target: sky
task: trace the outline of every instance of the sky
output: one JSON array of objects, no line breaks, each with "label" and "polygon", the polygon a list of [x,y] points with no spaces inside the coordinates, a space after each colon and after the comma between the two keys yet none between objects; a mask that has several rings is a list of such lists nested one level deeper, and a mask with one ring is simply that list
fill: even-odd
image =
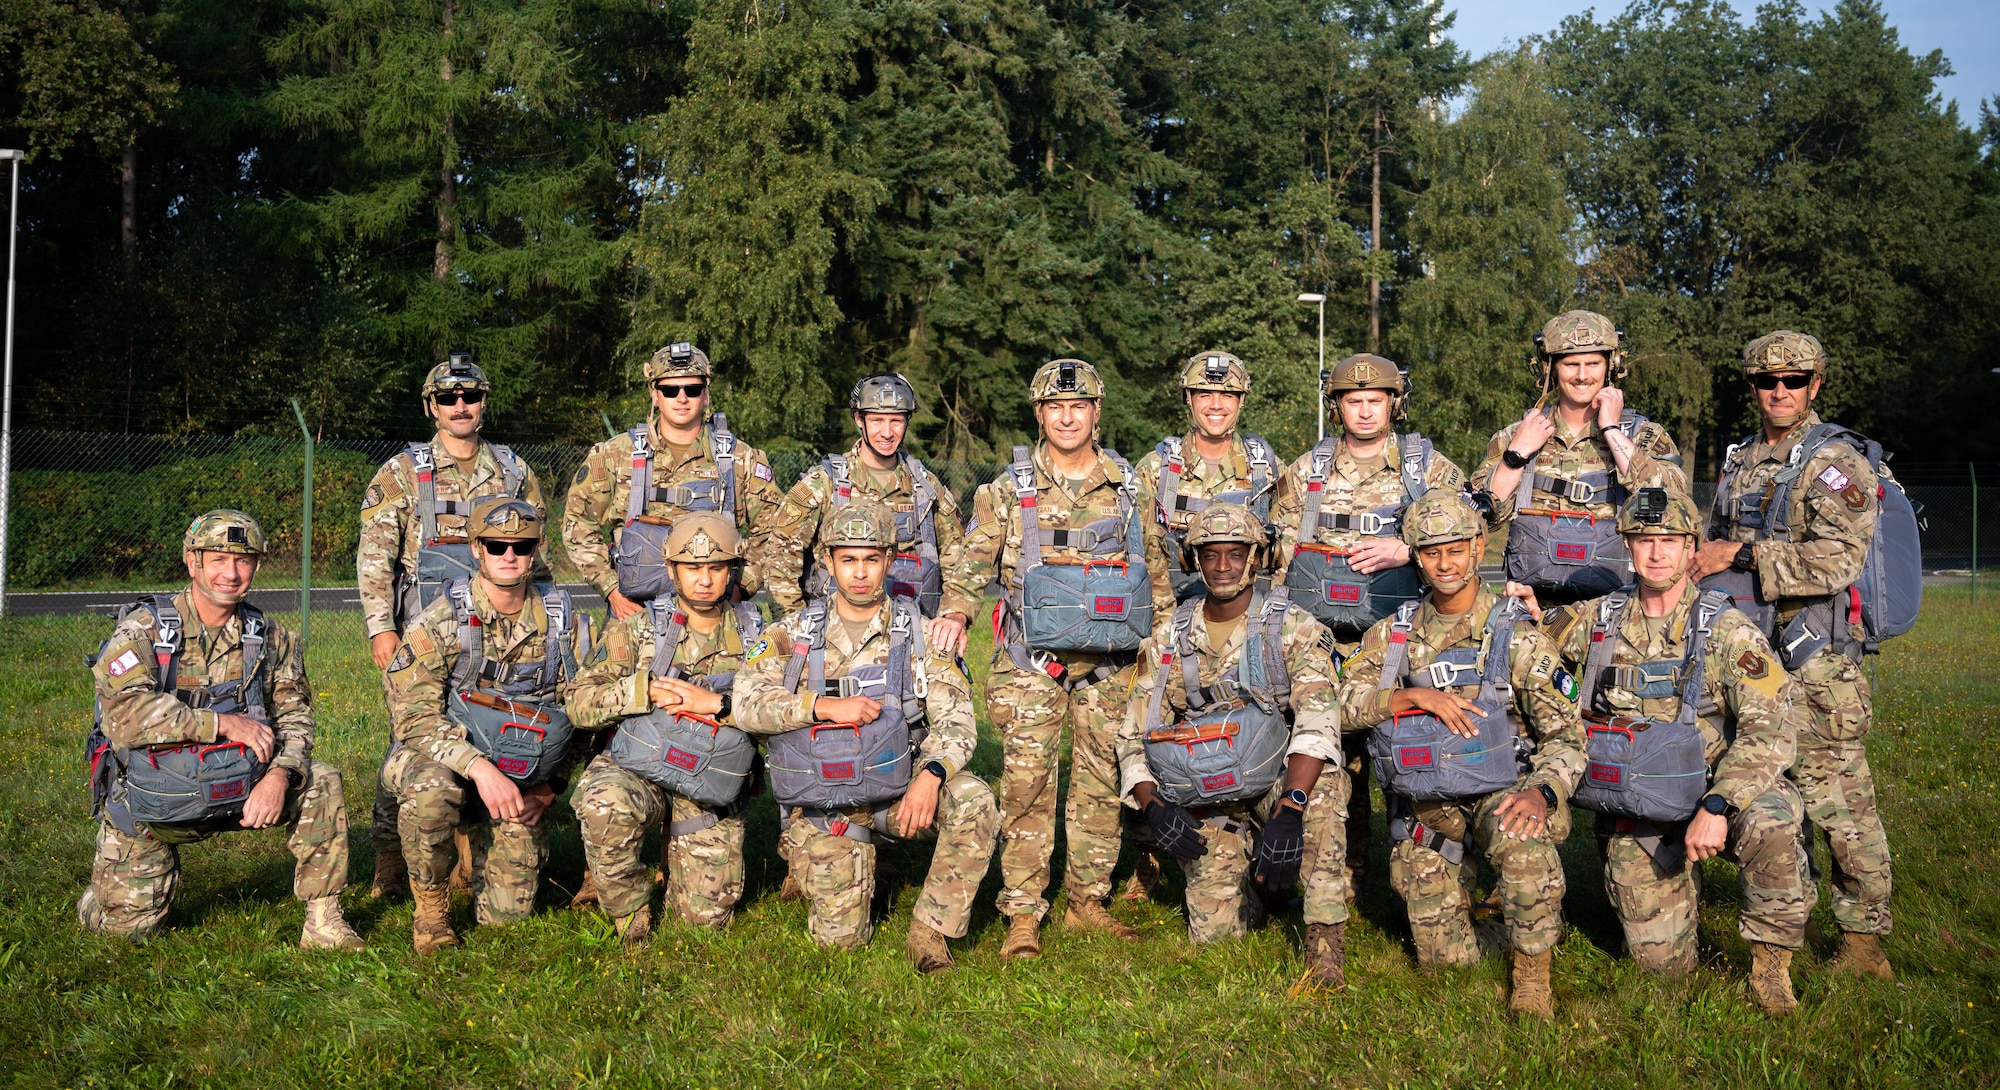
[{"label": "sky", "polygon": [[[1940,81],[1938,90],[1945,101],[1957,100],[1961,122],[1976,125],[1980,100],[2000,96],[2000,0],[1882,0],[1882,8],[1905,46],[1916,56],[1941,48],[1956,74]],[[1447,0],[1459,15],[1451,35],[1470,54],[1478,57],[1531,34],[1553,31],[1564,17],[1594,8],[1600,21],[1625,9],[1622,0]],[[1813,18],[1835,5],[1827,0],[1805,0],[1804,5]],[[1746,18],[1754,16],[1755,0],[1737,0],[1731,5]]]}]

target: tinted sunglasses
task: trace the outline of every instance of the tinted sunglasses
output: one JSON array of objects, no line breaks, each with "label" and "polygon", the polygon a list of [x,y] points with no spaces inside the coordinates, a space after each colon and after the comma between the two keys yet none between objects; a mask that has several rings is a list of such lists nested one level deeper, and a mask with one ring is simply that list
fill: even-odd
[{"label": "tinted sunglasses", "polygon": [[685,384],[660,384],[653,387],[664,399],[673,400],[684,393],[690,399],[700,398],[705,389],[706,383],[698,382]]},{"label": "tinted sunglasses", "polygon": [[539,542],[532,540],[508,540],[480,539],[488,556],[501,556],[509,552],[522,557],[533,556]]},{"label": "tinted sunglasses", "polygon": [[1761,374],[1751,377],[1749,381],[1759,391],[1771,391],[1782,385],[1789,390],[1798,390],[1806,388],[1811,382],[1812,375],[1800,373],[1782,374]]},{"label": "tinted sunglasses", "polygon": [[442,392],[433,395],[434,402],[440,406],[455,406],[463,400],[466,404],[478,404],[484,401],[486,395],[484,391],[474,390]]}]

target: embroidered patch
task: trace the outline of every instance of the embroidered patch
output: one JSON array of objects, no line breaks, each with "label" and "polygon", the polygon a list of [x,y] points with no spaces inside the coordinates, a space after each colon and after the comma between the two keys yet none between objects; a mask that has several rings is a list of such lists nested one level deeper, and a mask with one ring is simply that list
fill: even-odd
[{"label": "embroidered patch", "polygon": [[1830,491],[1835,492],[1840,492],[1848,488],[1850,484],[1850,478],[1839,470],[1838,466],[1828,465],[1815,479]]},{"label": "embroidered patch", "polygon": [[746,661],[759,659],[770,651],[771,644],[768,638],[760,638],[747,650],[745,655]]},{"label": "embroidered patch", "polygon": [[1738,659],[1736,665],[1743,675],[1749,679],[1755,679],[1762,678],[1768,671],[1768,665],[1762,656],[1753,651],[1745,651]]},{"label": "embroidered patch", "polygon": [[1866,506],[1867,500],[1865,492],[1857,485],[1850,485],[1840,492],[1847,508],[1856,511],[1862,511]]},{"label": "embroidered patch", "polygon": [[128,648],[126,651],[106,665],[107,672],[114,678],[122,676],[139,665],[140,660],[134,650]]},{"label": "embroidered patch", "polygon": [[1538,679],[1547,680],[1552,678],[1556,665],[1556,657],[1552,654],[1545,652],[1537,656],[1531,667],[1530,675]]},{"label": "embroidered patch", "polygon": [[573,478],[573,485],[580,485],[584,483],[589,475],[589,468],[587,463],[579,466]]},{"label": "embroidered patch", "polygon": [[1654,443],[1652,447],[1652,453],[1656,456],[1665,456],[1671,454],[1674,449],[1672,442],[1666,435],[1662,434]]},{"label": "embroidered patch", "polygon": [[752,465],[752,475],[767,482],[773,481],[773,474],[769,466],[760,462]]},{"label": "embroidered patch", "polygon": [[387,668],[388,672],[397,672],[408,669],[415,661],[414,653],[408,644],[404,642],[398,649]]},{"label": "embroidered patch", "polygon": [[1317,646],[1321,653],[1325,655],[1330,659],[1334,658],[1336,650],[1336,639],[1330,631],[1323,631],[1317,641]]},{"label": "embroidered patch", "polygon": [[1553,687],[1567,699],[1574,701],[1577,696],[1577,684],[1575,679],[1566,669],[1558,668],[1553,671],[1551,680]]},{"label": "embroidered patch", "polygon": [[383,494],[380,486],[371,484],[365,492],[362,504],[364,512],[380,505],[383,500]]}]

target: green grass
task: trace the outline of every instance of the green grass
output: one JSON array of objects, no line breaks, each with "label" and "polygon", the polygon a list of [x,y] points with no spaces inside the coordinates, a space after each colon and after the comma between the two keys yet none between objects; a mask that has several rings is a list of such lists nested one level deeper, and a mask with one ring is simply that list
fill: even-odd
[{"label": "green grass", "polygon": [[[623,952],[602,915],[559,908],[582,871],[575,821],[565,805],[553,812],[555,850],[539,915],[514,928],[466,930],[466,947],[419,961],[410,952],[410,906],[366,900],[368,789],[387,723],[357,632],[315,625],[322,755],[347,772],[356,883],[345,902],[371,949],[355,957],[294,949],[303,911],[291,897],[282,832],[245,833],[184,850],[185,879],[168,936],[137,946],[80,933],[71,906],[87,880],[92,831],[80,763],[89,692],[76,656],[97,636],[68,621],[17,621],[0,630],[0,1084],[31,1086],[732,1086],[757,1085],[1417,1086],[1992,1085],[2000,1081],[2000,883],[1990,861],[1999,823],[2000,605],[1935,601],[1923,624],[1878,661],[1878,724],[1869,744],[1898,862],[1893,985],[1824,977],[1824,945],[1800,955],[1793,972],[1804,1004],[1790,1022],[1764,1021],[1742,989],[1748,953],[1736,933],[1733,867],[1708,864],[1701,970],[1681,981],[1650,978],[1621,956],[1586,828],[1567,844],[1570,928],[1556,956],[1557,1026],[1516,1025],[1503,1013],[1504,965],[1426,975],[1415,971],[1400,908],[1385,887],[1367,889],[1349,933],[1348,992],[1295,999],[1297,911],[1239,942],[1192,949],[1171,888],[1156,903],[1116,909],[1144,933],[1136,945],[1046,930],[1043,959],[1001,968],[989,885],[955,973],[918,979],[900,956],[916,886],[904,883],[872,945],[858,954],[817,950],[805,936],[803,906],[779,903],[769,800],[754,811],[747,900],[733,927],[718,935],[668,923],[642,955]],[[989,733],[974,767],[994,777],[1000,748]],[[920,880],[926,849],[898,852],[901,872]]]}]

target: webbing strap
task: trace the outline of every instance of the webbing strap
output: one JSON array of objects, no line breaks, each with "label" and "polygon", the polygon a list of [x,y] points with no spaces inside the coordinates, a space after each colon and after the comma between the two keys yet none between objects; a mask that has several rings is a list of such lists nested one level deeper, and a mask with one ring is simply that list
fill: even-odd
[{"label": "webbing strap", "polygon": [[[1705,678],[1706,652],[1714,620],[1730,603],[1729,595],[1720,589],[1703,592],[1689,612],[1684,631],[1687,648],[1678,674],[1680,679],[1676,720],[1684,725],[1693,726],[1698,715]],[[1626,689],[1637,688],[1624,682],[1616,672],[1627,668],[1612,666],[1619,634],[1637,601],[1623,592],[1615,592],[1602,603],[1593,622],[1582,682],[1585,698],[1590,706],[1605,710],[1599,685],[1605,670],[1613,670],[1612,683]]]},{"label": "webbing strap", "polygon": [[723,489],[721,507],[732,521],[741,524],[737,507],[736,486],[734,466],[737,441],[729,429],[726,416],[718,412],[711,417],[711,440],[714,457]]},{"label": "webbing strap", "polygon": [[474,687],[474,682],[483,675],[485,664],[482,624],[473,607],[470,582],[462,577],[453,581],[447,590],[457,622],[460,650],[451,675],[454,689],[463,690]]},{"label": "webbing strap", "polygon": [[411,443],[408,449],[413,465],[418,491],[418,505],[420,524],[420,541],[425,544],[435,542],[439,536],[437,520],[437,503],[434,477],[435,466],[430,443]]},{"label": "webbing strap", "polygon": [[1413,600],[1400,604],[1389,628],[1388,644],[1378,682],[1378,690],[1386,691],[1397,687],[1407,673],[1408,659],[1408,642],[1414,627],[1414,618],[1420,605],[1418,601]]},{"label": "webbing strap", "polygon": [[1301,520],[1296,537],[1300,544],[1316,544],[1321,523],[1320,509],[1328,470],[1337,452],[1339,441],[1337,437],[1327,437],[1316,444],[1311,453]]},{"label": "webbing strap", "polygon": [[654,629],[654,652],[651,665],[652,676],[662,678],[676,676],[673,672],[674,661],[679,644],[684,635],[687,616],[678,606],[671,593],[658,595],[647,604]]},{"label": "webbing strap", "polygon": [[155,658],[158,692],[171,693],[177,690],[179,656],[184,640],[184,622],[171,597],[162,595],[146,600],[157,621],[152,647]]},{"label": "webbing strap", "polygon": [[707,808],[693,818],[669,822],[666,828],[666,836],[670,839],[675,839],[703,831],[718,824],[722,820],[747,811],[747,797],[741,797],[723,807]]},{"label": "webbing strap", "polygon": [[[1198,596],[1179,605],[1172,617],[1170,625],[1171,638],[1160,647],[1161,659],[1160,667],[1153,676],[1145,726],[1147,732],[1164,725],[1162,718],[1166,677],[1177,657],[1184,661],[1192,657],[1188,634],[1192,624],[1193,613],[1202,599]],[[1191,707],[1200,707],[1198,694],[1191,702]]]},{"label": "webbing strap", "polygon": [[647,425],[642,423],[633,427],[629,432],[632,442],[631,471],[626,519],[627,527],[643,515],[651,485],[652,452],[649,443]]},{"label": "webbing strap", "polygon": [[[1568,502],[1579,504],[1622,504],[1626,490],[1617,483],[1615,472],[1595,471],[1579,475],[1575,480],[1536,473],[1538,453],[1530,456],[1524,468],[1515,499],[1517,511],[1533,507],[1533,492],[1538,489],[1560,496]],[[1630,439],[1646,418],[1628,409],[1623,412],[1618,428]],[[1554,421],[1555,408],[1551,405],[1543,410],[1545,416]]]}]

